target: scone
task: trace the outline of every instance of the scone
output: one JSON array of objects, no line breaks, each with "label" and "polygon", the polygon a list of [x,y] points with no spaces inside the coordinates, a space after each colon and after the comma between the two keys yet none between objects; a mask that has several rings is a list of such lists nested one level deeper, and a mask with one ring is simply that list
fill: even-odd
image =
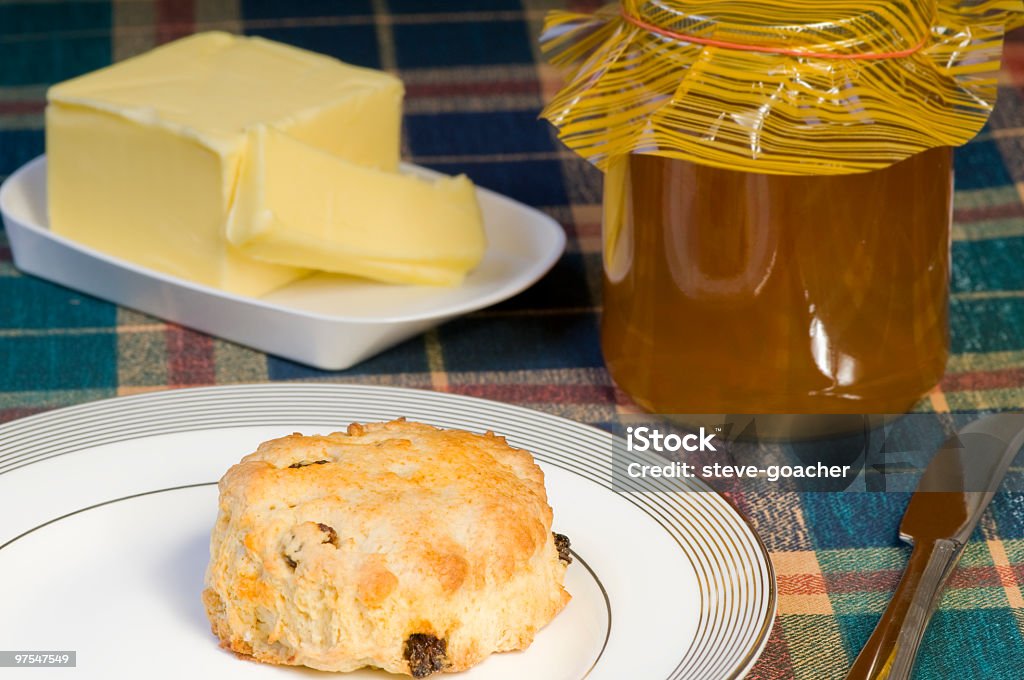
[{"label": "scone", "polygon": [[528,452],[510,447],[501,436],[440,429],[398,419],[389,423],[351,424],[346,431],[323,436],[292,435],[267,442],[227,471],[219,484],[219,514],[211,537],[211,556],[203,599],[214,631],[224,647],[264,662],[310,666],[320,670],[347,671],[369,666],[422,678],[434,672],[465,670],[494,652],[523,649],[571,598],[562,585],[570,557],[567,538],[551,533],[552,512],[547,502],[543,474]]}]

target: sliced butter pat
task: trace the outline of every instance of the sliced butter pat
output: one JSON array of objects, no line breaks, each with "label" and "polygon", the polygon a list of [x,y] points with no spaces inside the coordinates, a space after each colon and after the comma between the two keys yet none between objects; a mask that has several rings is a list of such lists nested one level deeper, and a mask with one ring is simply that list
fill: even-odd
[{"label": "sliced butter pat", "polygon": [[139,56],[51,87],[46,116],[50,227],[57,233],[117,257],[190,280],[245,295],[258,296],[306,274],[308,269],[253,260],[228,244],[224,232],[246,146],[246,130],[256,124],[269,123],[298,140],[356,163],[392,171],[398,166],[403,87],[398,79],[385,73],[344,64],[332,58],[257,38],[244,38],[222,33],[203,33],[174,42]]},{"label": "sliced butter pat", "polygon": [[249,134],[249,151],[242,166],[235,204],[228,221],[228,240],[247,255],[274,263],[305,266],[397,283],[456,285],[481,261],[485,248],[482,220],[473,184],[464,176],[427,179],[364,167],[324,152],[271,127],[254,126]]}]

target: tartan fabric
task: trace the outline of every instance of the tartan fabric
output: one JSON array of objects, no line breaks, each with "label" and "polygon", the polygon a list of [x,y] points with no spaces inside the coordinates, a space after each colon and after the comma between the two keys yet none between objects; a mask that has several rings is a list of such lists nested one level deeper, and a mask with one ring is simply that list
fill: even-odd
[{"label": "tartan fabric", "polygon": [[[598,342],[600,174],[562,148],[536,113],[560,84],[556,72],[540,62],[535,41],[546,9],[558,5],[586,11],[600,2],[536,0],[360,0],[281,3],[270,0],[90,0],[59,2],[0,0],[0,179],[43,150],[42,113],[46,86],[198,30],[215,28],[261,35],[399,73],[408,86],[405,157],[446,172],[465,172],[480,184],[542,209],[566,226],[568,251],[550,274],[532,289],[498,306],[460,318],[341,373],[322,372],[222,341],[17,273],[0,231],[0,421],[94,399],[186,386],[294,380],[389,384],[428,388],[516,403],[598,425],[633,407],[604,371]],[[1024,404],[1024,34],[1008,43],[997,112],[976,140],[958,150],[951,313],[953,354],[943,383],[918,405],[919,410],[1006,409]],[[779,614],[769,644],[750,678],[842,678],[888,600],[909,552],[895,538],[907,495],[784,492],[766,496],[738,493],[731,498],[765,540],[779,575]],[[1024,677],[1024,495],[1000,493],[983,519],[928,631],[916,676],[928,680]]]}]

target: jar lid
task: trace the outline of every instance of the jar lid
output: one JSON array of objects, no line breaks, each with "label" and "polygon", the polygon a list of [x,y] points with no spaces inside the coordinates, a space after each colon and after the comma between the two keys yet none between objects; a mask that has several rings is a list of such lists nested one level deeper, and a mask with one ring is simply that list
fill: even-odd
[{"label": "jar lid", "polygon": [[1024,24],[1023,0],[625,0],[588,15],[556,11],[549,14],[540,42],[553,64],[575,67],[567,83],[543,112],[567,145],[602,168],[615,156],[630,153],[656,154],[725,168],[777,174],[844,174],[878,169],[933,147],[962,145],[981,129],[994,106],[1003,38],[1006,29]]}]

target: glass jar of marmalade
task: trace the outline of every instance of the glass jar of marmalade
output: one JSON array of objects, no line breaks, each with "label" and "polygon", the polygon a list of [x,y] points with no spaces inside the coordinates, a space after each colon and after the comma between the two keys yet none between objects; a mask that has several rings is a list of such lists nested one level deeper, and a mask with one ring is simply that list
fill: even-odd
[{"label": "glass jar of marmalade", "polygon": [[942,378],[948,351],[947,312],[952,184],[951,149],[945,147],[924,151],[890,167],[866,173],[822,176],[769,175],[716,168],[662,156],[631,154],[615,159],[605,175],[602,346],[610,374],[643,408],[664,413],[894,413],[903,412]]},{"label": "glass jar of marmalade", "polygon": [[614,380],[644,408],[663,413],[893,413],[906,411],[942,378],[949,346],[947,329],[952,195],[952,147],[965,143],[983,126],[993,106],[1004,31],[1024,22],[1024,4],[922,0],[871,3],[810,0],[624,0],[590,15],[551,13],[540,42],[554,64],[574,67],[565,86],[542,112],[568,146],[605,171],[603,236],[604,292],[601,338],[606,363]]}]

